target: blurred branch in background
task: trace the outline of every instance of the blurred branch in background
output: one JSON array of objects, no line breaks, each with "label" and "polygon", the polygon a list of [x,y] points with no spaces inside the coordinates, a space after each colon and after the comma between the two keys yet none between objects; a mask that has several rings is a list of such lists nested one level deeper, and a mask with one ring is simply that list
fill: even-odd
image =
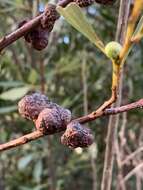
[{"label": "blurred branch in background", "polygon": [[[101,190],[109,190],[111,189],[112,179],[113,170],[114,160],[114,154],[115,144],[117,136],[117,130],[119,122],[119,115],[115,116],[110,116],[108,126],[106,143],[106,147],[104,163],[103,175],[101,185]],[[128,19],[130,8],[130,0],[120,0],[120,6],[118,20],[116,35],[116,41],[120,42],[122,45],[124,42],[125,37],[126,33],[126,30]],[[120,106],[121,104],[122,96],[122,92],[123,74],[123,69],[120,73],[120,76],[118,89],[116,89],[119,93],[118,97],[114,106],[115,107]]]},{"label": "blurred branch in background", "polygon": [[[88,62],[86,52],[83,52],[82,60],[80,61],[82,61],[81,70],[82,79],[83,91],[83,103],[84,115],[87,115],[88,113],[88,76],[89,72],[88,67]],[[92,172],[92,183],[93,185],[92,190],[97,190],[97,176],[96,159],[96,155],[93,154],[96,152],[92,151],[96,148],[97,148],[95,142],[88,150],[90,157]],[[88,124],[87,125],[89,128]]]}]

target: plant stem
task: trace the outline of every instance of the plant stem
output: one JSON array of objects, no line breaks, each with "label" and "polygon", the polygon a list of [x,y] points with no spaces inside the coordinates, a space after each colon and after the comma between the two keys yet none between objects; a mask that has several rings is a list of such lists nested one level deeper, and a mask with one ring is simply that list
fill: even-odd
[{"label": "plant stem", "polygon": [[121,51],[120,58],[123,65],[128,54],[128,52],[131,46],[132,46],[132,42],[131,39],[134,32],[135,26],[136,23],[140,15],[143,8],[143,0],[135,0],[133,9],[131,15],[129,19],[128,27],[127,28],[127,32],[124,45],[123,46],[123,50]]},{"label": "plant stem", "polygon": [[[111,189],[112,177],[113,166],[114,158],[114,148],[116,132],[118,126],[119,116],[110,116],[108,127],[106,145],[105,157],[104,164],[103,175],[101,185],[101,190],[109,190]],[[120,3],[120,7],[118,21],[116,36],[119,39],[115,39],[121,43],[123,43],[124,38],[126,29],[129,12],[130,2],[130,0],[121,0]],[[121,71],[120,76],[119,85],[117,90],[116,88],[117,92],[119,88],[119,96],[116,105],[120,105],[122,97],[122,85],[123,71]]]}]

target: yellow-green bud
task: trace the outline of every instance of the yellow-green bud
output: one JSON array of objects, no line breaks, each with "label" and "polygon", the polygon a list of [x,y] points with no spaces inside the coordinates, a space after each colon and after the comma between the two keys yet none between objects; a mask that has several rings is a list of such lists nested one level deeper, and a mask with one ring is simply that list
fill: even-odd
[{"label": "yellow-green bud", "polygon": [[114,60],[118,59],[121,51],[122,47],[118,42],[112,41],[113,42],[109,42],[105,47],[105,52],[108,57]]}]

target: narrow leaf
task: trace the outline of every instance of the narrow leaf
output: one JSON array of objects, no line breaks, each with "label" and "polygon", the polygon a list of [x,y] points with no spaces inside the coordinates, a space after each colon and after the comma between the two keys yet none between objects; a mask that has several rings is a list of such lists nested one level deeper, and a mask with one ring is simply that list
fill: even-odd
[{"label": "narrow leaf", "polygon": [[40,159],[35,165],[33,172],[34,180],[35,178],[36,182],[40,182],[41,177],[43,168],[42,162]]},{"label": "narrow leaf", "polygon": [[31,153],[30,155],[26,156],[23,157],[19,160],[18,165],[19,170],[21,170],[25,169],[32,160],[33,159],[33,155]]},{"label": "narrow leaf", "polygon": [[59,6],[58,5],[57,10],[67,21],[68,22],[75,28],[85,36],[93,43],[104,53],[104,45],[102,41],[99,38],[95,32],[91,24],[88,22],[86,17],[81,10],[81,8],[75,3],[70,3],[69,5],[64,8],[63,8]]},{"label": "narrow leaf", "polygon": [[25,95],[31,88],[30,86],[23,86],[25,87],[14,88],[7,91],[6,91],[0,95],[0,99],[7,100],[9,100],[14,101],[19,99]]},{"label": "narrow leaf", "polygon": [[0,115],[9,113],[17,110],[17,106],[8,106],[6,107],[1,107],[0,110]]},{"label": "narrow leaf", "polygon": [[32,84],[35,84],[38,79],[38,74],[35,69],[31,69],[30,73],[28,77],[28,81]]},{"label": "narrow leaf", "polygon": [[15,81],[1,81],[0,83],[0,87],[8,88],[17,87],[23,86],[25,84],[23,82]]}]

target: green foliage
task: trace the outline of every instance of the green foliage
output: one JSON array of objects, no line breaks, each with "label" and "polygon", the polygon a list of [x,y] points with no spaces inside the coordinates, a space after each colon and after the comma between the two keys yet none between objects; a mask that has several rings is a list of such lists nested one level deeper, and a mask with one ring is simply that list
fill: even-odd
[{"label": "green foliage", "polygon": [[21,170],[25,169],[29,164],[32,160],[33,156],[34,155],[29,154],[21,158],[18,162],[18,169]]},{"label": "green foliage", "polygon": [[9,90],[2,93],[1,92],[0,99],[5,100],[9,100],[13,101],[17,100],[21,98],[27,93],[28,93],[28,92],[30,89],[30,87],[26,86],[24,87],[14,88]]}]

